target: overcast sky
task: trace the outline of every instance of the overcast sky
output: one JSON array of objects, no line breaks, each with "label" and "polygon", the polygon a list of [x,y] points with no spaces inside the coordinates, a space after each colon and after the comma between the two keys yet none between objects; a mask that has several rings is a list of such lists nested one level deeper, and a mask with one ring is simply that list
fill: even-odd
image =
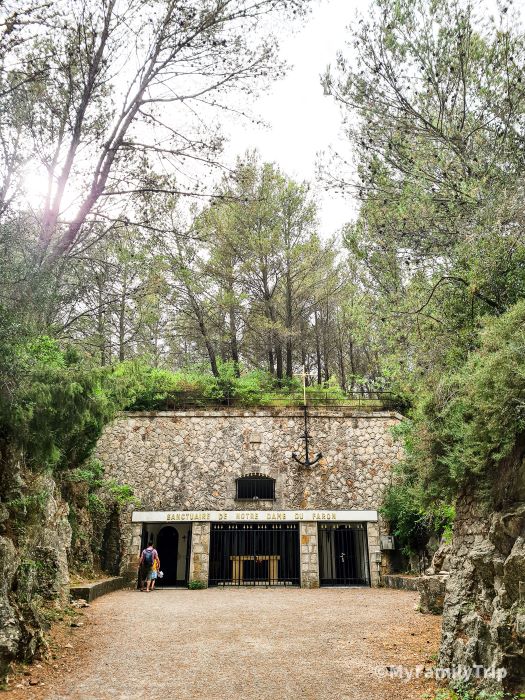
[{"label": "overcast sky", "polygon": [[[225,153],[231,159],[248,149],[258,148],[264,160],[275,161],[290,176],[300,180],[315,181],[317,154],[328,149],[330,145],[350,151],[342,135],[339,109],[332,98],[323,95],[320,78],[329,63],[333,63],[338,49],[343,48],[348,37],[348,26],[355,22],[356,14],[367,10],[367,0],[318,0],[305,24],[292,34],[281,35],[281,55],[292,67],[284,79],[273,84],[252,108],[271,126],[267,129],[246,122],[227,125],[223,128],[230,140]],[[319,194],[321,209],[321,232],[324,238],[333,233],[356,214],[356,203],[350,198],[335,197],[320,189]]]},{"label": "overcast sky", "polygon": [[[233,165],[237,156],[242,156],[246,150],[258,149],[264,161],[276,162],[286,174],[300,181],[308,180],[316,187],[316,165],[322,152],[333,146],[348,157],[350,153],[349,145],[342,133],[340,112],[334,100],[324,95],[319,79],[329,64],[334,62],[338,50],[344,48],[348,35],[348,25],[355,23],[357,14],[366,12],[368,0],[312,0],[313,9],[306,19],[292,27],[277,27],[272,30],[280,39],[281,55],[290,68],[285,78],[270,85],[266,91],[251,104],[241,107],[269,124],[268,129],[241,118],[225,118],[225,112],[220,114],[222,131],[228,139],[224,155],[225,164]],[[338,231],[342,225],[355,216],[357,205],[349,193],[345,198],[326,193],[318,182],[316,189],[320,206],[320,234],[325,238]],[[47,178],[42,169],[31,162],[27,168],[25,180],[28,205],[38,208],[42,203],[47,187]],[[64,199],[75,207],[80,192],[76,190]],[[235,107],[235,98],[230,96]]]}]

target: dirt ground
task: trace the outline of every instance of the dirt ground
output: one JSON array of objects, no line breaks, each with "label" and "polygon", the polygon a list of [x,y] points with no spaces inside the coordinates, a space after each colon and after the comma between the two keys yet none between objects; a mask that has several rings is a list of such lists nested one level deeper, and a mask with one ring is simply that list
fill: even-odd
[{"label": "dirt ground", "polygon": [[136,591],[118,591],[97,600],[81,616],[81,627],[56,627],[51,647],[54,657],[12,679],[12,684],[20,686],[4,694],[5,700],[165,700],[235,700],[248,697],[257,700],[421,700],[433,687],[432,682],[421,679],[409,681],[389,677],[389,667],[433,666],[439,642],[440,618],[415,612],[416,593],[381,589],[218,589],[200,590],[159,590],[149,594]]}]

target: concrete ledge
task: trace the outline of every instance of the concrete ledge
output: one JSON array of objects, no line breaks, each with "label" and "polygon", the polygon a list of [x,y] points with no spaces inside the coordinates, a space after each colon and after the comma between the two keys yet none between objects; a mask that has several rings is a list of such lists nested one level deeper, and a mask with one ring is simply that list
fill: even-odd
[{"label": "concrete ledge", "polygon": [[384,587],[395,589],[418,591],[418,582],[421,577],[407,575],[393,574],[388,575],[381,576],[381,582]]},{"label": "concrete ledge", "polygon": [[[285,406],[238,408],[225,406],[216,408],[193,408],[165,411],[124,411],[117,414],[117,418],[145,418],[149,419],[156,418],[190,418],[194,417],[207,418],[222,418],[226,417],[237,418],[249,417],[266,418],[272,418],[278,416],[283,416],[302,419],[304,415],[302,407]],[[389,418],[404,419],[403,415],[394,409],[387,409],[375,406],[368,407],[364,406],[359,407],[349,406],[309,406],[308,413],[309,418],[324,418],[328,419],[353,418],[380,419]]]},{"label": "concrete ledge", "polygon": [[84,599],[89,603],[101,596],[110,592],[126,587],[128,583],[124,577],[113,577],[89,583],[88,582],[72,585],[70,588],[70,594],[73,599]]}]

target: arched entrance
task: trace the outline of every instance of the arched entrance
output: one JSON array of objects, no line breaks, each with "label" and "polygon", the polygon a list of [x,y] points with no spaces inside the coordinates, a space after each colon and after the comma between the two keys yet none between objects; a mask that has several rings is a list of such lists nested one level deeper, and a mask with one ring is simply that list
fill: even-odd
[{"label": "arched entrance", "polygon": [[177,582],[177,560],[179,537],[177,530],[171,526],[165,526],[159,532],[157,538],[157,549],[164,577],[156,583],[160,586],[175,586]]}]

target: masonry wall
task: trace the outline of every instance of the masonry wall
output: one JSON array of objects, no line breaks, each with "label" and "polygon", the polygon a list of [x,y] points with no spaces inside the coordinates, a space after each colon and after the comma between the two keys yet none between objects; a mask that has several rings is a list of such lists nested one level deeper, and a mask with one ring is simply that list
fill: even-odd
[{"label": "masonry wall", "polygon": [[[130,485],[141,502],[141,510],[198,509],[226,510],[243,509],[378,509],[390,477],[392,465],[401,457],[401,447],[391,438],[390,429],[401,417],[393,412],[361,414],[330,410],[312,411],[309,430],[312,436],[312,452],[323,452],[324,458],[310,470],[299,467],[292,458],[292,452],[302,453],[305,443],[299,438],[304,431],[302,411],[282,410],[191,412],[131,413],[117,418],[105,431],[98,444],[97,457],[104,463],[107,477]],[[255,472],[276,478],[276,500],[255,503],[235,500],[235,478]]]},{"label": "masonry wall", "polygon": [[[229,410],[182,412],[130,413],[118,417],[105,431],[98,444],[96,455],[104,464],[106,477],[130,485],[141,503],[140,510],[291,510],[295,509],[362,510],[379,510],[384,492],[390,482],[392,466],[402,455],[399,445],[394,443],[390,430],[402,417],[393,412],[359,413],[344,410],[312,409],[309,424],[312,454],[322,452],[324,456],[311,470],[301,467],[292,458],[292,451],[303,455],[304,443],[300,438],[304,430],[303,413],[295,409],[267,409],[250,411]],[[317,533],[317,523],[301,523],[301,585],[316,588],[319,584]],[[241,501],[235,500],[235,479],[251,473],[263,474],[276,479],[276,501]],[[209,559],[209,524],[194,523],[189,578],[203,581],[207,580]],[[140,545],[139,527],[122,522],[122,573],[135,574]],[[379,541],[381,523],[367,523],[371,584],[378,585],[382,562]]]},{"label": "masonry wall", "polygon": [[301,522],[299,535],[300,539],[300,577],[301,587],[306,588],[319,588],[319,582],[318,547],[318,527],[317,523],[311,522]]}]

